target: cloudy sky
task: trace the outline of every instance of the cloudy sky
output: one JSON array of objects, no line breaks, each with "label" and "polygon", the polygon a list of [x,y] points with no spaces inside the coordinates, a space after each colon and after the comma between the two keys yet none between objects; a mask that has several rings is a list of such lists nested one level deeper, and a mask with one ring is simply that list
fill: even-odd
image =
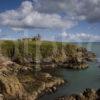
[{"label": "cloudy sky", "polygon": [[42,39],[47,40],[54,41],[52,40],[59,41],[74,41],[78,42],[79,41],[84,42],[91,41],[95,42],[100,41],[100,0],[0,0],[0,39],[14,39],[26,37],[32,37],[37,34],[39,33],[42,37]]}]

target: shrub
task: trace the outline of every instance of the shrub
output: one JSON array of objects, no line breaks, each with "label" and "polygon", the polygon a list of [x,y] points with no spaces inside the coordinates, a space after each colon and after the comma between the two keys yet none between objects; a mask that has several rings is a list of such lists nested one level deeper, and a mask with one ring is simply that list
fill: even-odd
[{"label": "shrub", "polygon": [[12,59],[14,57],[15,51],[15,45],[13,41],[4,41],[3,43],[2,41],[1,48],[1,52],[3,55],[8,57]]}]

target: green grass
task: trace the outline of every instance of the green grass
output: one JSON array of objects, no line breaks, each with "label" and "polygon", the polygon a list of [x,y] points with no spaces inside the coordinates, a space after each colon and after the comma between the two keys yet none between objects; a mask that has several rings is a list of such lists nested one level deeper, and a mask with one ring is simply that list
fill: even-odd
[{"label": "green grass", "polygon": [[77,48],[79,48],[78,46],[71,44],[62,42],[58,42],[42,41],[28,41],[22,40],[24,41],[18,40],[14,41],[2,41],[0,42],[1,52],[4,56],[8,57],[12,60],[18,62],[16,63],[24,64],[27,60],[28,62],[30,58],[31,59],[33,63],[36,60],[34,59],[39,59],[40,61],[44,59],[45,58],[49,58],[56,62],[61,60],[61,62],[64,58],[64,56],[68,56],[70,57],[76,53],[77,52]]}]

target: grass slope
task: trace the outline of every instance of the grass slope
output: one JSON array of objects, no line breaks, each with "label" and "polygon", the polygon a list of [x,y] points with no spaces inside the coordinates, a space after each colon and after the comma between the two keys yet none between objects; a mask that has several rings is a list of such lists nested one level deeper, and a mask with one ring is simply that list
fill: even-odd
[{"label": "grass slope", "polygon": [[0,44],[1,49],[0,51],[2,54],[3,55],[10,58],[12,60],[18,63],[23,64],[24,64],[28,62],[32,62],[32,63],[36,61],[36,60],[41,61],[46,58],[52,59],[50,60],[53,62],[61,62],[65,60],[67,56],[67,58],[75,59],[76,55],[79,49],[80,50],[81,50],[82,52],[83,48],[79,47],[76,45],[70,43],[58,42],[42,41],[37,41],[39,40],[35,41],[21,40],[17,40],[15,41],[1,41]]}]

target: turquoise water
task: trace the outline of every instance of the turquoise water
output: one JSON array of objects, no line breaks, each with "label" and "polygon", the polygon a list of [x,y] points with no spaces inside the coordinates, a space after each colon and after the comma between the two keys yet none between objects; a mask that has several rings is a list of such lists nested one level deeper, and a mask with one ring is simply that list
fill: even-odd
[{"label": "turquoise water", "polygon": [[98,63],[97,61],[90,63],[89,64],[89,68],[84,70],[78,71],[63,69],[58,69],[57,72],[60,76],[61,75],[64,79],[69,81],[69,83],[67,83],[60,87],[58,89],[55,93],[49,94],[47,94],[41,97],[40,100],[53,100],[57,97],[67,95],[74,93],[79,93],[86,89],[87,88],[91,88],[96,89],[100,88],[100,66],[99,68],[100,64],[100,58],[99,60],[100,54],[100,43],[84,43],[80,45],[87,48],[87,49],[92,51],[96,53],[98,59],[99,59]]}]

